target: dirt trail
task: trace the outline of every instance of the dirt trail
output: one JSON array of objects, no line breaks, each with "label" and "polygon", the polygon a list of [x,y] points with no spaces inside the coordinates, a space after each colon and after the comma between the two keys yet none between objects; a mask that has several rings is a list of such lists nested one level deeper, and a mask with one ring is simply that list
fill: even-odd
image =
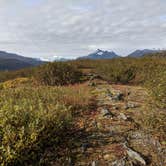
[{"label": "dirt trail", "polygon": [[131,86],[113,85],[103,84],[101,85],[97,85],[92,92],[95,97],[96,95],[97,105],[97,110],[93,111],[88,114],[83,116],[82,119],[85,123],[85,131],[84,135],[80,136],[80,141],[77,147],[72,152],[73,156],[69,159],[69,165],[84,166],[131,166],[138,165],[162,166],[166,165],[166,162],[164,158],[165,153],[161,145],[158,140],[151,135],[140,123],[140,119],[147,108],[146,102],[149,98],[148,94],[144,88]]}]

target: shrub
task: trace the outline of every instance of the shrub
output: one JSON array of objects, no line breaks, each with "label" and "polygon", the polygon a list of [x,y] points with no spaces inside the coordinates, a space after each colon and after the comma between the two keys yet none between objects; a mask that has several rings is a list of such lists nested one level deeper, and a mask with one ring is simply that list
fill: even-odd
[{"label": "shrub", "polygon": [[58,62],[60,63],[49,63],[40,67],[41,68],[37,68],[35,77],[39,83],[41,83],[43,85],[48,85],[52,86],[57,85],[64,85],[76,83],[80,81],[81,76],[81,72],[80,72],[75,68],[70,65],[63,63]]},{"label": "shrub", "polygon": [[136,66],[129,62],[132,60],[128,59],[115,59],[113,60],[108,60],[103,63],[103,65],[100,65],[96,66],[96,72],[106,80],[113,83],[121,83],[126,84],[130,82],[135,78],[136,72]]},{"label": "shrub", "polygon": [[33,73],[34,73],[35,67],[33,68],[28,68],[15,71],[0,71],[0,82],[4,82],[10,80],[12,80],[18,78],[23,78],[27,77],[25,78],[29,77],[28,78],[32,77]]},{"label": "shrub", "polygon": [[[1,90],[0,97],[0,161],[0,165],[31,165],[37,163],[39,163],[45,150],[49,147],[55,146],[55,149],[58,148],[58,144],[65,140],[66,134],[68,132],[72,129],[74,124],[72,116],[72,111],[80,109],[88,109],[88,104],[89,106],[91,95],[86,86],[74,85],[75,86],[61,87],[32,87],[10,88]],[[59,153],[56,149],[54,153],[54,157]]]}]

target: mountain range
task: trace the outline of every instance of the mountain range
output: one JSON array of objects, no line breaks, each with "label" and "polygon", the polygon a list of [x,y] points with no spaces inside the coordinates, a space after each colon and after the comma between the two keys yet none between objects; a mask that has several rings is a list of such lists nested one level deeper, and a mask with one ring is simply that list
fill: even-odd
[{"label": "mountain range", "polygon": [[[43,61],[38,59],[25,57],[20,55],[15,54],[6,52],[4,51],[0,51],[0,70],[16,70],[24,68],[36,66],[41,64],[46,63]],[[86,56],[78,57],[77,60],[90,59],[110,59],[117,58],[121,57],[121,56],[112,51],[106,51],[99,49],[96,50],[96,51]],[[137,58],[141,57],[145,55],[153,54],[159,52],[163,52],[160,50],[156,50],[144,49],[142,50],[137,50],[128,55],[127,57],[132,57]],[[57,61],[68,61],[73,59],[58,58],[54,60]]]},{"label": "mountain range", "polygon": [[[99,49],[94,52],[86,56],[83,56],[76,59],[80,60],[81,58],[81,60],[84,59],[108,59],[117,58],[121,57],[121,56],[112,51],[104,51]],[[161,52],[161,50],[154,50],[148,49],[145,49],[141,50],[137,50],[133,52],[126,56],[129,57],[133,57],[135,58],[142,57],[142,56],[151,54]]]}]

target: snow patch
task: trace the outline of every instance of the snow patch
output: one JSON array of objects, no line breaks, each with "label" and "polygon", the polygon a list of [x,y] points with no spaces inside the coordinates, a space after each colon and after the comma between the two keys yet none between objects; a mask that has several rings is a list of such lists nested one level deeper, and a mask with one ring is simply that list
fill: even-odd
[{"label": "snow patch", "polygon": [[100,55],[103,55],[103,52],[99,52],[96,54]]}]

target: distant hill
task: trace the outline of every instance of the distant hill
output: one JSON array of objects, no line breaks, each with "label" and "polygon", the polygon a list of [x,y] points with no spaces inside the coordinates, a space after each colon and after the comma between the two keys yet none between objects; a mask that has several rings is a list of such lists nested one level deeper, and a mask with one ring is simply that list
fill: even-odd
[{"label": "distant hill", "polygon": [[86,56],[83,56],[76,59],[107,59],[118,58],[119,57],[115,52],[111,51],[104,51],[99,49],[93,53],[90,54]]},{"label": "distant hill", "polygon": [[30,67],[36,66],[45,63],[42,61],[34,58],[30,58],[15,54],[6,52],[4,51],[0,51],[0,70],[14,70]]},{"label": "distant hill", "polygon": [[161,51],[159,50],[152,50],[148,49],[145,49],[141,50],[137,50],[128,55],[128,57],[141,57],[148,54],[151,54],[156,53]]},{"label": "distant hill", "polygon": [[32,65],[28,63],[18,60],[14,59],[1,59],[0,57],[0,70],[4,70],[2,71],[7,70],[16,70],[24,68],[32,67]]},{"label": "distant hill", "polygon": [[147,57],[158,58],[166,58],[166,50],[164,50],[162,51],[150,54],[143,55],[145,56],[143,57]]}]

